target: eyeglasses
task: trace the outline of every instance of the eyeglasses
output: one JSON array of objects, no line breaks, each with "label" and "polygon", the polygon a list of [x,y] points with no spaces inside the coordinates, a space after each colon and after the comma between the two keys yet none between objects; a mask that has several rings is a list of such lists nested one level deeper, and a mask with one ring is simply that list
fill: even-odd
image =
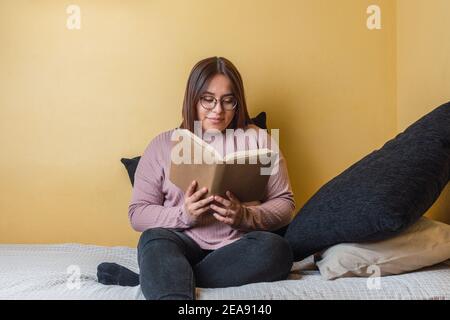
[{"label": "eyeglasses", "polygon": [[[218,101],[215,97],[206,95],[200,97],[200,103],[202,107],[209,111],[213,110],[216,106],[218,102]],[[220,99],[221,105],[224,109],[225,110],[230,111],[234,109],[237,105],[237,100],[234,96],[230,96]]]}]

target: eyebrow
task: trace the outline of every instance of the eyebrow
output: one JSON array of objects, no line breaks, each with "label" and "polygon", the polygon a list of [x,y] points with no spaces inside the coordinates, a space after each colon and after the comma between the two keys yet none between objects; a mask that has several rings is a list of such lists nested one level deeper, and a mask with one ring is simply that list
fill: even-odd
[{"label": "eyebrow", "polygon": [[[233,96],[233,93],[226,93],[228,94],[224,94],[221,98],[227,96]],[[205,91],[204,94],[209,94],[215,96],[215,94],[211,92],[207,91]]]}]

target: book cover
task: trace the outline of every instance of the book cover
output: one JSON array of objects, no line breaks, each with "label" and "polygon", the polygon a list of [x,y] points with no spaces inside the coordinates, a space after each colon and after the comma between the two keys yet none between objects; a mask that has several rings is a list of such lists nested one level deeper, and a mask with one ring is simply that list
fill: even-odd
[{"label": "book cover", "polygon": [[262,168],[270,168],[270,161],[274,161],[278,153],[272,150],[265,148],[239,151],[230,153],[222,157],[216,149],[188,130],[183,129],[179,129],[178,137],[173,140],[169,180],[185,192],[190,184],[194,179],[198,182],[197,190],[203,187],[208,187],[208,192],[205,197],[212,195],[219,195],[226,198],[226,191],[229,190],[242,202],[260,201],[263,200],[268,180],[270,175],[263,171]]}]

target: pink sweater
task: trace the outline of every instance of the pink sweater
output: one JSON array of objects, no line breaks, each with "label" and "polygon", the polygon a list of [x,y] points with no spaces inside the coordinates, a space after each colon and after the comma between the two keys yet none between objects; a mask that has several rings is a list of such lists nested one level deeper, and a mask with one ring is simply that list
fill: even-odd
[{"label": "pink sweater", "polygon": [[[211,250],[216,249],[240,239],[247,232],[254,230],[275,230],[286,225],[291,221],[295,207],[294,199],[290,184],[285,160],[280,149],[279,166],[277,173],[270,176],[263,201],[257,205],[243,205],[245,213],[240,226],[236,229],[215,219],[213,215],[207,213],[193,226],[189,215],[184,209],[184,192],[169,180],[171,141],[173,129],[164,132],[155,137],[148,145],[141,158],[135,173],[134,186],[128,214],[132,227],[137,231],[142,232],[150,228],[160,227],[167,228],[176,228],[191,237],[201,248]],[[253,140],[243,145],[237,137],[234,141],[234,151],[244,150],[249,147],[249,143],[256,144],[260,148],[267,147],[267,143],[260,144],[255,136]],[[211,145],[223,156],[227,149],[224,145],[220,146],[213,140],[212,142],[206,141]],[[268,143],[274,143],[274,139],[270,138]]]}]

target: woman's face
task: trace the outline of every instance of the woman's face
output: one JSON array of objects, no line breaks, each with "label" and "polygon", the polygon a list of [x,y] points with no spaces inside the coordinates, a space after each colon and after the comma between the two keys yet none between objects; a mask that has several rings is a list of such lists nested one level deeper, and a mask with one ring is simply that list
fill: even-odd
[{"label": "woman's face", "polygon": [[200,101],[200,99],[196,107],[197,109],[198,120],[202,121],[202,129],[205,131],[211,129],[215,129],[222,131],[226,129],[231,122],[236,111],[236,107],[232,110],[226,110],[221,102],[220,104],[221,98],[224,102],[229,104],[230,99],[233,99],[230,80],[224,74],[216,74],[211,80],[205,92],[202,93],[201,97],[211,98],[215,97],[217,100],[216,106],[212,110],[208,110],[203,107]]}]

